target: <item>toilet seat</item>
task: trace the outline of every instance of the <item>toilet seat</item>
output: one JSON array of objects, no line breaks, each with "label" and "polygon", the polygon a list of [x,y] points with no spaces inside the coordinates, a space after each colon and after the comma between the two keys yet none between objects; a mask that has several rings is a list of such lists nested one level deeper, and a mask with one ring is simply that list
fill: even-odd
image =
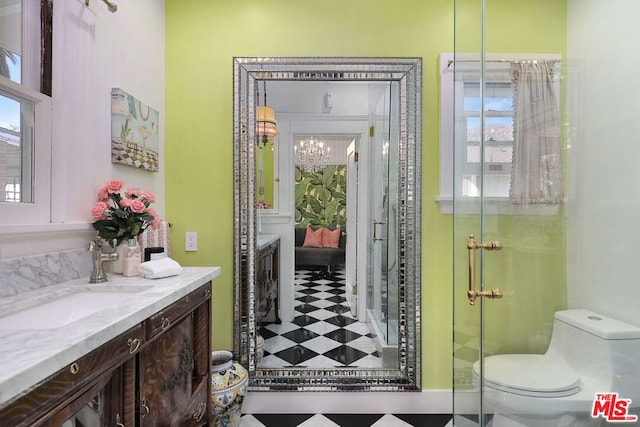
[{"label": "toilet seat", "polygon": [[[573,395],[579,391],[580,377],[566,366],[544,355],[496,355],[484,358],[484,380],[485,386],[505,392],[534,397],[563,397]],[[474,375],[478,376],[480,369],[479,360],[473,364]]]}]

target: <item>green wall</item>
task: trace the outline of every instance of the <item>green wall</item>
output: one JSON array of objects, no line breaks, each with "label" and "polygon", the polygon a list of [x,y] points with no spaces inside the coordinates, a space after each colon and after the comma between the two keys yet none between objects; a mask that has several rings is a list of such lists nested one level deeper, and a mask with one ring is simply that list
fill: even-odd
[{"label": "green wall", "polygon": [[[437,58],[440,53],[454,51],[454,0],[403,0],[392,2],[380,0],[323,1],[321,8],[294,0],[166,0],[166,131],[165,136],[166,216],[174,223],[172,256],[184,265],[220,265],[223,273],[214,283],[214,347],[232,349],[233,311],[233,80],[232,58],[236,56],[400,56],[423,58],[423,234],[422,268],[423,304],[422,317],[423,345],[422,376],[424,389],[445,389],[451,387],[452,316],[452,217],[441,214],[435,200],[439,186],[439,95]],[[497,52],[565,52],[565,0],[491,0],[488,17],[488,37]],[[184,253],[184,235],[185,231],[198,231],[198,253]],[[466,5],[460,4],[456,13],[462,14]],[[470,34],[471,44],[478,37]]]}]

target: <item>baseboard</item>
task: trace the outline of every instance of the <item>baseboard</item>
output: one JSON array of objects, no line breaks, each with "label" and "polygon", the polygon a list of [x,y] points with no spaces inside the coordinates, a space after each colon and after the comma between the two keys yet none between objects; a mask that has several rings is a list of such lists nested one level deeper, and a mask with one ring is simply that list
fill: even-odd
[{"label": "baseboard", "polygon": [[284,414],[289,413],[321,413],[325,414],[336,413],[385,413],[401,414],[405,413],[434,414],[452,414],[452,390],[426,390],[421,392],[278,392],[248,392],[245,398],[242,410],[243,413],[263,414],[268,413]]}]

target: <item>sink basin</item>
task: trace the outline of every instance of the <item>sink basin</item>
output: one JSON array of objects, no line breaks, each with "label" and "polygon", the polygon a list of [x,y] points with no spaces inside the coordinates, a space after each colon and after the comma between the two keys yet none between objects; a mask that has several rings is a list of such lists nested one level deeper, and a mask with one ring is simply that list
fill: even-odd
[{"label": "sink basin", "polygon": [[72,323],[101,311],[123,305],[131,301],[133,294],[141,292],[149,287],[137,287],[135,288],[111,289],[106,290],[96,289],[84,289],[62,295],[57,295],[50,299],[31,304],[10,314],[0,317],[0,329],[16,329],[20,330],[31,329],[55,329]]}]

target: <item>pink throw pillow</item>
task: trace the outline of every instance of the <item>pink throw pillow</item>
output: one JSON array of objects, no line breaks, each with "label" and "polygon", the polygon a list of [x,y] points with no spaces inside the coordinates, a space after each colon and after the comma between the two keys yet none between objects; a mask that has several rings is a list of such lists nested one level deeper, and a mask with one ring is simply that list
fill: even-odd
[{"label": "pink throw pillow", "polygon": [[337,248],[339,247],[341,232],[340,227],[332,231],[325,227],[322,228],[323,234],[322,238],[323,242],[323,247],[328,248]]},{"label": "pink throw pillow", "polygon": [[307,227],[306,230],[305,238],[303,243],[303,247],[312,247],[321,248],[323,243],[323,233],[321,228],[314,231],[309,227]]}]

